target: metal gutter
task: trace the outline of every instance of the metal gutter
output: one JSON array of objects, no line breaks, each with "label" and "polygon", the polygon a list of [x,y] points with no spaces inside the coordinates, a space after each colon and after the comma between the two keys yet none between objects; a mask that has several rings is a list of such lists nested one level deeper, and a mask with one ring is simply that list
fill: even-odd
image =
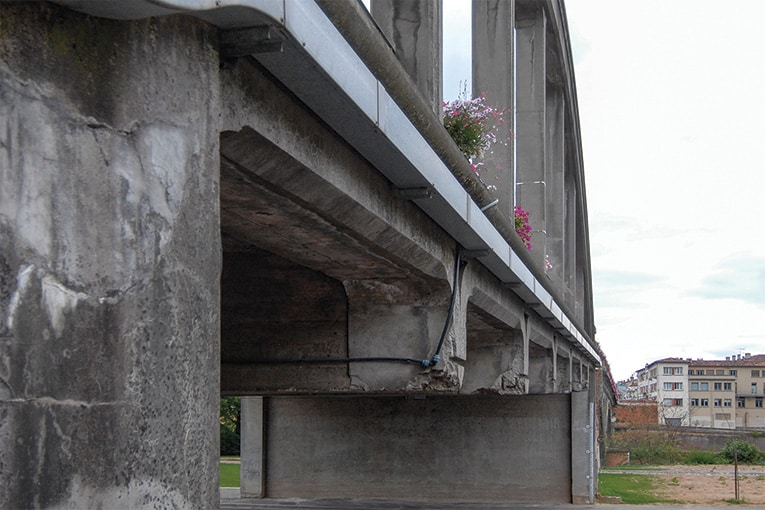
[{"label": "metal gutter", "polygon": [[[59,4],[90,15],[115,19],[134,19],[179,13],[190,14],[231,32],[222,34],[222,48],[230,34],[231,52],[236,53],[235,41],[238,29],[261,28],[253,31],[254,37],[280,37],[279,51],[268,51],[252,55],[371,163],[399,189],[428,188],[431,198],[417,198],[413,201],[465,249],[486,252],[478,260],[534,309],[561,334],[572,339],[575,346],[599,364],[603,364],[591,341],[573,322],[553,295],[528,267],[534,267],[521,242],[503,217],[482,212],[477,200],[484,204],[492,199],[474,177],[465,159],[448,137],[439,120],[416,93],[408,95],[394,89],[402,82],[405,93],[407,77],[382,82],[337,29],[338,16],[349,14],[349,2],[262,0],[53,0]],[[388,72],[405,73],[399,65],[385,66]],[[331,21],[325,11],[336,9]]]}]

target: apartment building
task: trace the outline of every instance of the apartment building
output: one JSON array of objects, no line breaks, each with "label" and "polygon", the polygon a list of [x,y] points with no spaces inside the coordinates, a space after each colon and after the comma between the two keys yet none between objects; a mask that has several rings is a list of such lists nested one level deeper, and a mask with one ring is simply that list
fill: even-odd
[{"label": "apartment building", "polygon": [[643,369],[637,371],[636,376],[638,383],[638,398],[657,401],[659,409],[658,416],[660,424],[683,426],[689,426],[688,398],[689,399],[687,375],[689,360],[680,358],[665,358],[649,364]]},{"label": "apartment building", "polygon": [[748,354],[728,357],[724,360],[701,360],[691,361],[688,366],[689,392],[689,409],[691,426],[734,429],[736,428],[765,427],[765,409],[762,402],[765,397],[765,355],[752,355]]},{"label": "apartment building", "polygon": [[730,429],[743,428],[765,428],[765,409],[762,404],[765,399],[765,354],[753,355],[747,353],[728,357],[724,360],[714,360],[671,358],[658,360],[637,371],[635,375],[638,385],[637,398],[655,400],[658,404],[658,421],[662,424]]}]

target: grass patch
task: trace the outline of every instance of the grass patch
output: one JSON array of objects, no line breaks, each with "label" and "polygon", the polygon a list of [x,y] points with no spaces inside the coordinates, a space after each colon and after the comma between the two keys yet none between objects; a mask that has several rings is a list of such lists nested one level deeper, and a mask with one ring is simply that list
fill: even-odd
[{"label": "grass patch", "polygon": [[220,463],[220,487],[240,487],[240,464],[226,464]]},{"label": "grass patch", "polygon": [[645,475],[640,475],[609,473],[600,473],[599,480],[598,492],[605,496],[611,496],[620,497],[625,504],[677,503],[677,501],[661,498],[653,495],[659,484],[656,477]]}]

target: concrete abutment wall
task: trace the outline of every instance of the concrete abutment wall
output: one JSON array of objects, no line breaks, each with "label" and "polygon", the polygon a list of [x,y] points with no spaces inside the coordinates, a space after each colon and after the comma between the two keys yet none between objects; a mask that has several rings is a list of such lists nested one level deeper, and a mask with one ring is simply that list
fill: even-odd
[{"label": "concrete abutment wall", "polygon": [[348,398],[272,397],[262,399],[268,418],[263,441],[266,450],[264,487],[266,496],[312,498],[332,493],[334,497],[390,498],[435,501],[513,501],[524,502],[569,501],[571,496],[571,463],[570,394],[512,397],[430,397],[424,398],[387,397]]}]

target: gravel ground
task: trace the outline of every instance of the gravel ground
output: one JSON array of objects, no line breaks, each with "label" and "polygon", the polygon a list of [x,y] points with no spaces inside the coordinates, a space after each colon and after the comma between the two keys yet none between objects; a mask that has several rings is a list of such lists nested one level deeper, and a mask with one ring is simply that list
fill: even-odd
[{"label": "gravel ground", "polygon": [[[606,473],[624,473],[638,476],[647,475],[658,477],[661,481],[657,492],[659,496],[688,504],[719,505],[724,505],[726,500],[735,500],[735,490],[734,465],[696,465],[690,466],[678,465],[676,466],[664,466],[635,470],[607,469]],[[739,499],[750,505],[757,505],[760,509],[765,503],[765,466],[756,466],[742,465],[738,467],[739,489]]]}]

